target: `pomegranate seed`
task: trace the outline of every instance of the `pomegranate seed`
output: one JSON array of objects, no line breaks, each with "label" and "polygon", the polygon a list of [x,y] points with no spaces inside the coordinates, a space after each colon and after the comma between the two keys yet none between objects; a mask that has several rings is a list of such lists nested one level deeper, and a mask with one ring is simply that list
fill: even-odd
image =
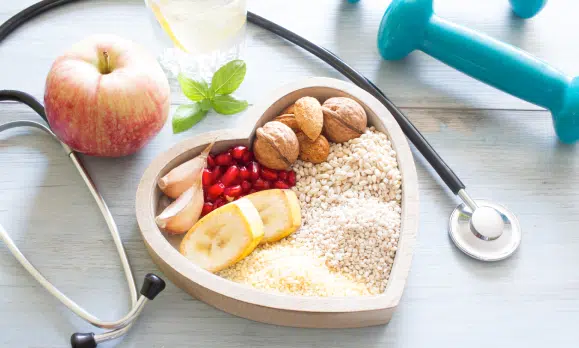
[{"label": "pomegranate seed", "polygon": [[211,212],[214,208],[214,207],[213,203],[209,202],[205,202],[202,208],[202,212],[201,214],[202,216],[206,215]]},{"label": "pomegranate seed", "polygon": [[229,186],[237,177],[239,173],[239,168],[235,165],[231,165],[223,175],[221,178],[221,181],[225,186]]},{"label": "pomegranate seed", "polygon": [[241,183],[242,191],[245,193],[247,193],[251,190],[252,186],[250,182],[248,181],[244,181]]},{"label": "pomegranate seed", "polygon": [[250,194],[257,192],[257,190],[256,190],[254,188],[250,189],[251,190],[247,193]]},{"label": "pomegranate seed", "polygon": [[248,169],[245,166],[241,166],[239,170],[239,178],[242,180],[246,180],[250,179],[251,174]]},{"label": "pomegranate seed", "polygon": [[221,177],[224,171],[224,167],[218,166],[217,166],[213,168],[212,175],[212,183],[216,183]]},{"label": "pomegranate seed", "polygon": [[248,150],[249,149],[245,146],[236,146],[231,150],[231,154],[234,159],[239,160],[243,160],[243,157]]},{"label": "pomegranate seed", "polygon": [[270,182],[267,181],[260,178],[259,178],[254,182],[253,187],[254,189],[258,191],[269,189],[271,186]]},{"label": "pomegranate seed", "polygon": [[288,171],[279,171],[278,174],[278,178],[281,180],[286,180],[288,175]]},{"label": "pomegranate seed", "polygon": [[252,161],[253,161],[254,157],[252,152],[251,151],[247,151],[243,156],[242,158],[242,162],[246,164]]},{"label": "pomegranate seed", "polygon": [[220,197],[216,199],[214,205],[214,209],[216,209],[226,204],[227,203],[224,198]]},{"label": "pomegranate seed", "polygon": [[207,166],[210,170],[211,169],[214,167],[215,167],[215,160],[213,156],[212,155],[208,155],[207,162]]},{"label": "pomegranate seed", "polygon": [[290,188],[289,185],[282,181],[277,181],[272,185],[276,188],[281,189],[288,189]]},{"label": "pomegranate seed", "polygon": [[242,188],[240,185],[236,185],[234,186],[230,186],[225,188],[224,193],[225,196],[228,197],[238,197],[241,193],[242,195]]},{"label": "pomegranate seed", "polygon": [[290,171],[288,174],[288,176],[287,181],[291,188],[292,187],[296,185],[296,173],[294,171]]},{"label": "pomegranate seed", "polygon": [[261,177],[266,180],[270,181],[274,181],[277,180],[278,176],[277,171],[264,167],[262,167],[261,170]]},{"label": "pomegranate seed", "polygon": [[209,187],[208,192],[208,198],[210,198],[214,199],[221,195],[224,192],[225,186],[223,183],[217,183]]},{"label": "pomegranate seed", "polygon": [[203,171],[202,176],[202,184],[205,186],[211,185],[213,182],[213,175],[211,171],[209,169],[205,168]]},{"label": "pomegranate seed", "polygon": [[203,189],[204,202],[210,201],[208,197],[208,188],[209,188],[208,186],[204,186]]},{"label": "pomegranate seed", "polygon": [[256,181],[260,176],[260,166],[258,162],[252,161],[247,167],[250,173],[250,178],[252,181]]},{"label": "pomegranate seed", "polygon": [[265,181],[263,179],[259,178],[253,183],[253,189],[260,191],[264,189],[265,187]]},{"label": "pomegranate seed", "polygon": [[228,153],[221,153],[215,157],[215,161],[216,165],[220,165],[229,166],[233,164],[233,160],[232,156]]}]

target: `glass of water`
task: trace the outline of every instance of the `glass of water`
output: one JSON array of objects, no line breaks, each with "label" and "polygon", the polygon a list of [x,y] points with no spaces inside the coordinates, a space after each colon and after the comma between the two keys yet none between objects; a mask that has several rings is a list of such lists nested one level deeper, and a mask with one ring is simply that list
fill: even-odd
[{"label": "glass of water", "polygon": [[168,75],[169,79],[175,81],[177,75],[181,73],[190,78],[201,78],[209,81],[214,72],[221,66],[229,61],[241,58],[244,50],[247,12],[247,0],[145,0],[156,33],[163,47],[163,51],[159,57],[159,62]]}]

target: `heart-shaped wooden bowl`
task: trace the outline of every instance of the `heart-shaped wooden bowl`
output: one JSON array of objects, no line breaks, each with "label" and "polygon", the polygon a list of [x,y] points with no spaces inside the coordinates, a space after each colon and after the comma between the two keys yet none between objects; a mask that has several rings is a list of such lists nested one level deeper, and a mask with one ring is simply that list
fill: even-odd
[{"label": "heart-shaped wooden bowl", "polygon": [[[225,130],[203,134],[183,141],[157,157],[146,170],[138,188],[136,200],[136,214],[144,242],[153,260],[171,281],[194,297],[231,314],[266,323],[298,327],[335,328],[361,327],[387,323],[401,298],[409,271],[417,232],[419,211],[417,174],[410,149],[405,137],[389,111],[371,95],[354,85],[339,80],[326,78],[311,78],[287,85],[279,89],[261,103],[251,108],[246,116],[250,120],[258,119],[249,130]],[[402,176],[402,222],[397,251],[387,287],[382,294],[373,296],[343,297],[304,297],[269,293],[227,280],[200,268],[179,253],[177,247],[182,236],[168,237],[157,228],[154,220],[161,193],[157,186],[157,180],[177,165],[198,155],[207,144],[219,135],[219,139],[212,152],[220,152],[235,144],[250,145],[256,129],[275,117],[286,107],[302,96],[314,96],[322,102],[329,97],[340,96],[354,98],[365,108],[369,124],[388,135],[397,154],[397,158]]]}]

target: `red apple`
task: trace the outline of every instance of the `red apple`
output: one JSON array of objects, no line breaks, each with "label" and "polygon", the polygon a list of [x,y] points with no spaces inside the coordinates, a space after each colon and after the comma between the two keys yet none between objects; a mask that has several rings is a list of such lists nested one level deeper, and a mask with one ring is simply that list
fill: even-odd
[{"label": "red apple", "polygon": [[170,105],[170,89],[166,76],[155,58],[138,45],[128,40],[112,35],[95,35],[81,41],[73,46],[53,63],[46,82],[44,99],[47,118],[54,133],[65,143],[78,152],[98,156],[117,157],[132,154],[144,146],[161,130],[168,116]]}]

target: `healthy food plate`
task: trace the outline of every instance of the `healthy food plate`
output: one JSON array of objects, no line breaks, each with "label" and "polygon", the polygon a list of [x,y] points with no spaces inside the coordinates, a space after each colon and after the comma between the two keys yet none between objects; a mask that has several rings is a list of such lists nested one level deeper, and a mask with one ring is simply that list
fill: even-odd
[{"label": "healthy food plate", "polygon": [[191,137],[158,156],[145,171],[137,191],[136,214],[145,245],[154,261],[170,280],[192,296],[231,314],[261,322],[298,327],[333,328],[361,327],[388,323],[401,298],[409,271],[417,233],[419,208],[417,175],[412,155],[405,136],[387,109],[368,93],[350,83],[328,78],[310,78],[286,85],[249,110],[245,117],[256,122],[253,127],[242,130],[222,130]]}]

